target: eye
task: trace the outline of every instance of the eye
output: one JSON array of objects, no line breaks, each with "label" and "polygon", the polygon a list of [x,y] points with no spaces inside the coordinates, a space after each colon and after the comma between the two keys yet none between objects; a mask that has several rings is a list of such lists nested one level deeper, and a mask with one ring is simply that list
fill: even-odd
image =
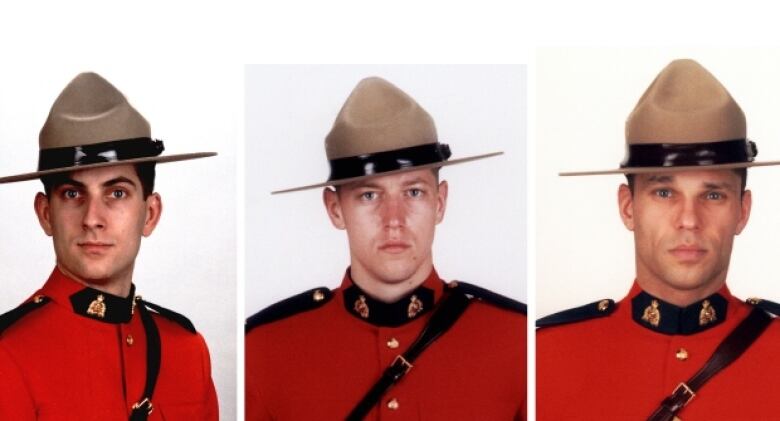
[{"label": "eye", "polygon": [[709,200],[720,200],[724,198],[724,196],[722,193],[713,191],[712,192],[708,192],[705,197]]},{"label": "eye", "polygon": [[75,199],[79,197],[79,193],[77,190],[71,189],[67,189],[63,191],[63,196],[68,199]]},{"label": "eye", "polygon": [[126,192],[122,190],[114,190],[111,192],[111,196],[114,198],[118,199],[122,198],[126,196]]},{"label": "eye", "polygon": [[408,190],[408,192],[409,196],[414,197],[419,197],[423,195],[423,190],[418,188],[412,188]]},{"label": "eye", "polygon": [[368,191],[361,193],[360,198],[368,201],[376,199],[377,195],[377,193],[373,191]]},{"label": "eye", "polygon": [[671,190],[667,189],[659,189],[654,191],[655,195],[661,198],[669,198],[673,195],[672,194]]}]

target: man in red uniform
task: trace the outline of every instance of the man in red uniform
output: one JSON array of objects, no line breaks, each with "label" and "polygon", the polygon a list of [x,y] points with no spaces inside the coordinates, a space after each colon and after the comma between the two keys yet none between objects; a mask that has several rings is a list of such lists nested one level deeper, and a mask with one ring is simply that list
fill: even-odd
[{"label": "man in red uniform", "polygon": [[757,151],[754,143],[747,140],[745,115],[729,93],[707,70],[692,60],[676,60],[662,70],[639,101],[626,123],[627,156],[618,170],[569,173],[564,175],[625,173],[629,182],[618,187],[619,211],[625,227],[634,233],[636,278],[626,297],[622,301],[603,300],[537,320],[537,416],[538,420],[589,419],[608,420],[645,419],[737,420],[776,419],[780,406],[771,387],[780,372],[774,361],[780,337],[780,326],[766,313],[778,311],[774,303],[753,299],[743,302],[731,295],[725,283],[734,239],[748,223],[752,198],[750,190],[745,190],[747,167],[779,164],[775,162],[753,162]]},{"label": "man in red uniform", "polygon": [[211,152],[162,156],[163,141],[151,139],[150,125],[109,82],[93,72],[78,75],[57,98],[40,133],[39,165],[36,172],[0,178],[1,183],[41,178],[45,192],[35,196],[35,210],[44,233],[52,237],[57,263],[47,282],[23,304],[0,317],[0,420],[141,420],[218,419],[217,399],[210,371],[209,352],[202,337],[186,317],[142,299],[131,280],[141,238],[151,235],[160,219],[162,204],[160,195],[154,192],[155,164],[215,155]]},{"label": "man in red uniform", "polygon": [[451,160],[449,146],[438,142],[433,119],[411,97],[379,77],[362,80],[345,102],[325,142],[331,169],[329,181],[287,191],[327,186],[322,193],[328,216],[335,227],[347,231],[351,261],[339,289],[316,288],[266,308],[247,320],[246,351],[246,420],[429,419],[521,419],[524,413],[526,389],[525,305],[463,282],[446,282],[438,277],[431,258],[435,227],[444,217],[449,186],[437,176],[440,167],[495,155],[491,154]]}]

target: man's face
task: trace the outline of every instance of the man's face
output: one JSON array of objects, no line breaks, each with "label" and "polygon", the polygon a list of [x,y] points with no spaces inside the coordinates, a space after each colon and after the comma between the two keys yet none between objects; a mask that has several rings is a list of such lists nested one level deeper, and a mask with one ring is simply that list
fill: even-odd
[{"label": "man's face", "polygon": [[346,229],[349,242],[353,276],[359,274],[385,284],[395,284],[427,276],[432,267],[431,251],[436,224],[442,221],[446,207],[447,189],[446,180],[439,183],[431,170],[424,169],[373,178],[340,186],[338,193],[326,188],[324,194],[324,201],[332,222],[338,229]]},{"label": "man's face", "polygon": [[635,176],[633,196],[626,185],[620,186],[619,197],[621,216],[626,227],[634,232],[637,272],[637,279],[642,287],[655,294],[666,293],[673,295],[680,292],[693,291],[708,295],[717,291],[725,280],[730,258],[734,236],[742,231],[748,220],[751,203],[751,193],[747,191],[741,194],[741,177],[730,170],[699,170]]},{"label": "man's face", "polygon": [[144,199],[140,181],[133,165],[120,165],[72,172],[66,182],[53,188],[49,197],[41,193],[36,196],[35,205],[40,224],[47,235],[52,236],[58,265],[65,274],[86,283],[99,285],[118,280],[131,279],[135,259],[139,250],[141,237],[150,235],[158,222],[162,206],[159,195],[153,194]]}]

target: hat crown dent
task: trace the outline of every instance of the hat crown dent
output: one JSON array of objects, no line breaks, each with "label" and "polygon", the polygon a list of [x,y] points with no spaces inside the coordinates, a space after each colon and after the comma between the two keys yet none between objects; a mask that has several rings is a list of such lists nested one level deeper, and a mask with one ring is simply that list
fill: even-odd
[{"label": "hat crown dent", "polygon": [[694,60],[680,59],[672,62],[663,69],[643,94],[626,121],[626,140],[628,144],[667,143],[693,143],[712,142],[746,138],[746,122],[744,113],[723,85],[707,70]]},{"label": "hat crown dent", "polygon": [[353,90],[342,107],[325,141],[326,155],[329,160],[376,153],[438,142],[433,118],[410,96],[389,82],[379,77],[369,77],[360,81]]},{"label": "hat crown dent", "polygon": [[46,121],[39,134],[39,148],[44,149],[78,146],[125,139],[151,137],[150,125],[144,117],[130,105],[125,96],[104,78],[94,72],[86,72],[78,75],[63,89],[52,106]]}]

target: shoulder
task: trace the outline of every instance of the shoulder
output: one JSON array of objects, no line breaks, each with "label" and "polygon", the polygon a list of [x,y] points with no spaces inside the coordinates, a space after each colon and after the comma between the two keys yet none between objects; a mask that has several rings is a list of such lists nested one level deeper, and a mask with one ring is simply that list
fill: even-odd
[{"label": "shoulder", "polygon": [[41,295],[37,295],[13,309],[1,315],[0,316],[0,336],[13,326],[19,324],[26,317],[40,309],[50,302],[49,298]]},{"label": "shoulder", "polygon": [[332,290],[325,287],[318,287],[293,296],[276,303],[254,314],[246,320],[245,333],[249,333],[255,328],[314,310],[320,308],[330,301],[333,296]]},{"label": "shoulder", "polygon": [[552,314],[537,320],[535,326],[539,329],[569,324],[606,317],[613,313],[617,306],[613,300],[609,299],[603,299],[585,305],[573,308]]},{"label": "shoulder", "polygon": [[524,315],[524,317],[527,313],[527,306],[523,303],[475,285],[460,281],[453,281],[447,285],[452,290],[462,292],[473,300],[476,300],[501,309]]},{"label": "shoulder", "polygon": [[160,320],[164,323],[158,323],[160,328],[172,328],[177,331],[184,332],[191,334],[196,334],[197,331],[193,323],[185,316],[177,312],[151,302],[142,299],[141,303],[145,306],[146,310],[153,314],[157,320]]},{"label": "shoulder", "polygon": [[774,302],[769,300],[753,297],[752,297],[745,300],[746,303],[754,307],[759,308],[776,317],[780,316],[780,304]]}]

